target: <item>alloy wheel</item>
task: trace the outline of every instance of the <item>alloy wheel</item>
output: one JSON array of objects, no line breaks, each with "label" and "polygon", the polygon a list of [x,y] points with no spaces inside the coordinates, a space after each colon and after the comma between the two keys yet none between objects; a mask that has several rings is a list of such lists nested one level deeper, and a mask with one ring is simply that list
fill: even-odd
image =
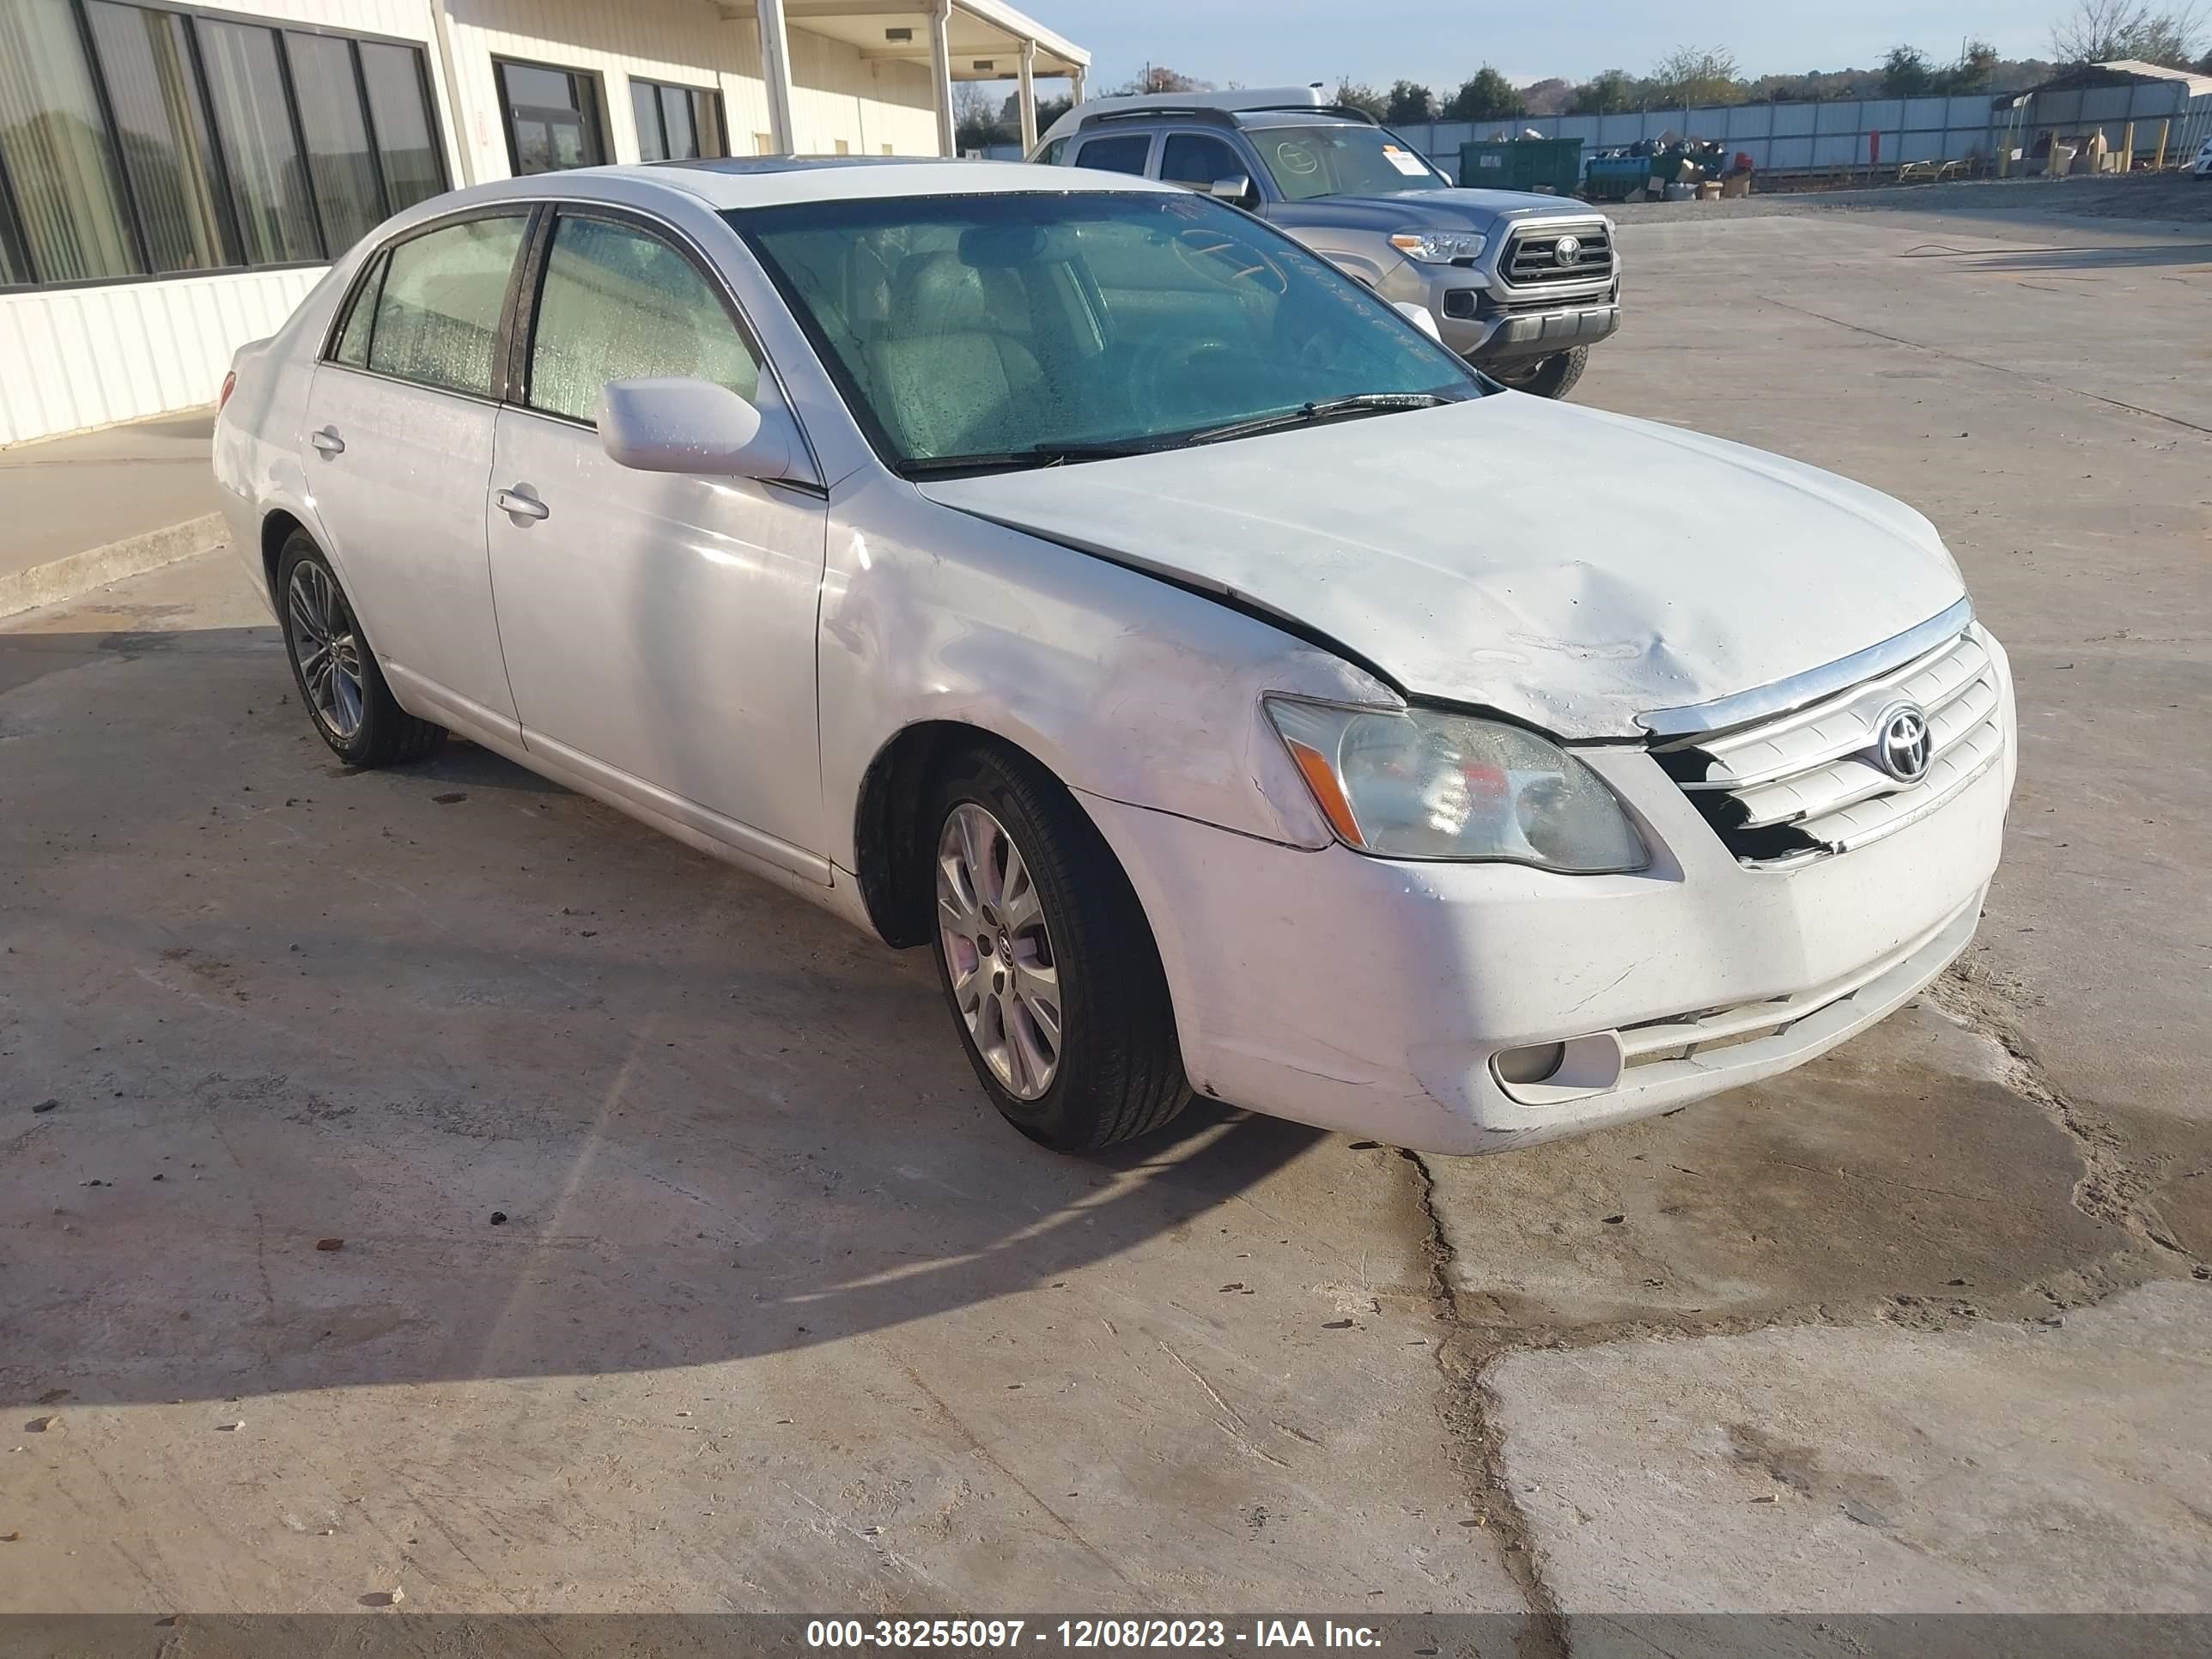
[{"label": "alloy wheel", "polygon": [[286,609],[287,631],[303,685],[318,717],[341,743],[350,742],[361,729],[365,712],[361,649],[356,623],[331,573],[312,559],[295,563],[289,584]]},{"label": "alloy wheel", "polygon": [[1000,821],[980,805],[964,801],[947,814],[938,848],[936,884],[940,943],[956,1006],[975,1046],[999,1085],[1018,1099],[1034,1102],[1047,1092],[1059,1070],[1062,1036],[1062,1015],[1057,962],[1042,901],[1024,858]]}]

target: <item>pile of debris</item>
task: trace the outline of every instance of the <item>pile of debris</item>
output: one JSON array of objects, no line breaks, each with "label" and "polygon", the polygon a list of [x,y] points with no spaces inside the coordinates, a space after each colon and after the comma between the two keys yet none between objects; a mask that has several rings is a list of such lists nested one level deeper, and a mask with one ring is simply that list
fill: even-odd
[{"label": "pile of debris", "polygon": [[1752,157],[1741,151],[1729,157],[1722,142],[1684,137],[1668,130],[1657,137],[1593,154],[1586,166],[1582,195],[1592,202],[1637,202],[1658,199],[1677,200],[1749,194],[1753,170]]}]

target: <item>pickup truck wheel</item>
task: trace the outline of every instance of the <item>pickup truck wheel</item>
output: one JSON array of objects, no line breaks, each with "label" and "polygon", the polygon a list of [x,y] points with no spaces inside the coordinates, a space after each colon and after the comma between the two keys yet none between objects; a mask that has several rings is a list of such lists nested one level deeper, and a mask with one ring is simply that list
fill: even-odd
[{"label": "pickup truck wheel", "polygon": [[349,599],[325,556],[304,531],[295,531],[282,550],[276,564],[275,597],[289,662],[305,706],[325,743],[349,767],[376,768],[424,759],[444,742],[446,729],[409,714],[394,699],[356,617]]},{"label": "pickup truck wheel", "polygon": [[1542,357],[1487,367],[1485,372],[1510,388],[1551,398],[1563,398],[1582,377],[1590,349],[1585,345]]},{"label": "pickup truck wheel", "polygon": [[1026,757],[994,747],[976,747],[954,757],[940,776],[926,822],[929,823],[939,976],[975,1073],[997,1109],[1023,1134],[1059,1152],[1091,1152],[1159,1127],[1179,1114],[1190,1098],[1171,1006],[1150,927],[1124,873],[1088,817],[1064,787]]}]

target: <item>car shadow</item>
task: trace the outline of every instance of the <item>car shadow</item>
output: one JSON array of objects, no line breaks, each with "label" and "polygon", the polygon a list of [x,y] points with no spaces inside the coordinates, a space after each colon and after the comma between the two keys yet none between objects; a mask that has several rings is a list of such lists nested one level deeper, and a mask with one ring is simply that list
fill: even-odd
[{"label": "car shadow", "polygon": [[265,627],[131,638],[0,634],[0,866],[21,872],[0,915],[0,1212],[9,1221],[0,1306],[0,1402],[157,1401],[489,1376],[586,1376],[800,1350],[1054,1287],[1066,1274],[1140,1252],[1250,1194],[1316,1145],[1317,1132],[1200,1103],[1164,1131],[1089,1158],[1055,1156],[1013,1133],[985,1103],[922,952],[891,953],[818,910],[469,744],[407,769],[350,771],[311,737]]}]

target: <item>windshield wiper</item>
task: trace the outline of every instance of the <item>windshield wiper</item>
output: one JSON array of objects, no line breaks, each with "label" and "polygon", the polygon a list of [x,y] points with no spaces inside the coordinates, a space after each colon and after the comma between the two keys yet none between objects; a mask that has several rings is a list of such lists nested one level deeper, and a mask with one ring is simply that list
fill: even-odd
[{"label": "windshield wiper", "polygon": [[1067,463],[1121,458],[1152,453],[1164,446],[1156,441],[1040,445],[1020,450],[945,456],[913,458],[898,463],[894,470],[902,477],[911,478],[959,471],[981,471],[1043,467]]},{"label": "windshield wiper", "polygon": [[1291,410],[1201,429],[1188,434],[1182,441],[1191,444],[1226,441],[1358,414],[1435,407],[1459,400],[1433,392],[1361,393],[1310,403]]}]

